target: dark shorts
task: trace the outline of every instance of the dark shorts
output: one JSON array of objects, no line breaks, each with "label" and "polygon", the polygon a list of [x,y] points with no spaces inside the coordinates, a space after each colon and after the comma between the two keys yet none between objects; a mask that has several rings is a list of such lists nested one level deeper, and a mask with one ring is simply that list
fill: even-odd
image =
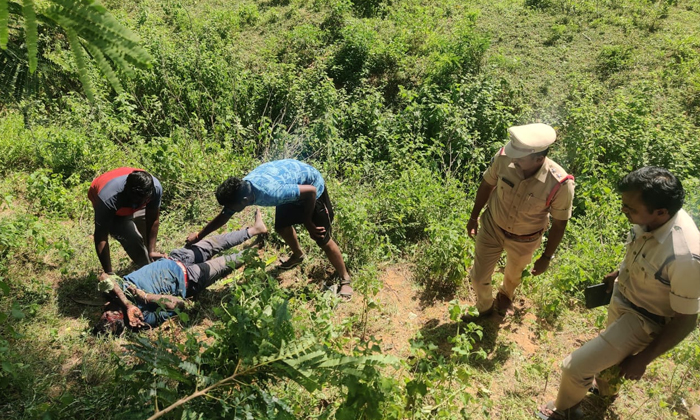
[{"label": "dark shorts", "polygon": [[[316,241],[319,246],[327,244],[331,239],[331,223],[334,217],[334,213],[327,191],[327,186],[321,196],[316,200],[316,204],[312,216],[312,220],[316,226],[321,226],[325,228],[326,232],[323,238]],[[296,203],[288,203],[276,207],[275,224],[275,229],[277,230],[291,226],[304,223],[306,216],[303,205]]]}]

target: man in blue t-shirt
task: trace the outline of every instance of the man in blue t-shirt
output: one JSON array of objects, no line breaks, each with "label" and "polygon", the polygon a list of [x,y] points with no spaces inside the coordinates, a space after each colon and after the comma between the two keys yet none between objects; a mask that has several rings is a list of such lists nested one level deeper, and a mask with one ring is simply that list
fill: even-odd
[{"label": "man in blue t-shirt", "polygon": [[[122,279],[112,277],[104,273],[100,278],[102,284],[106,284],[114,302],[107,307],[99,323],[95,328],[95,332],[120,332],[125,324],[135,328],[147,326],[155,327],[175,314],[174,309],[184,309],[186,298],[194,296],[231,272],[233,267],[242,265],[242,252],[213,258],[215,254],[240,244],[255,236],[268,233],[259,210],[255,214],[255,222],[253,226],[209,238],[198,242],[187,248],[176,249],[170,253],[169,257],[158,260],[127,275]],[[108,279],[113,281],[105,283]]]},{"label": "man in blue t-shirt", "polygon": [[279,265],[279,269],[289,269],[300,264],[304,258],[294,227],[295,224],[304,224],[311,236],[326,254],[340,279],[339,296],[350,300],[352,293],[351,280],[340,251],[337,245],[331,236],[331,225],[334,215],[333,210],[323,178],[317,170],[308,164],[292,159],[286,159],[264,163],[259,166],[242,179],[234,177],[229,178],[217,188],[216,197],[223,210],[198,233],[189,234],[186,245],[192,244],[225,225],[232,215],[251,205],[276,207],[275,229],[292,250],[291,257]]}]

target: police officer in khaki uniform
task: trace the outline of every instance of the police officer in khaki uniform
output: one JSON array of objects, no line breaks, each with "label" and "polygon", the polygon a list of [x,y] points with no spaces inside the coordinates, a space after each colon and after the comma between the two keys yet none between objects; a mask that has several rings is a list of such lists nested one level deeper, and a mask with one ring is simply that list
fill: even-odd
[{"label": "police officer in khaki uniform", "polygon": [[[649,363],[678,344],[696,327],[700,308],[700,232],[691,217],[681,209],[685,193],[681,184],[666,168],[644,167],[625,176],[617,186],[622,198],[622,211],[633,225],[626,244],[627,252],[618,270],[607,275],[604,280],[613,294],[608,310],[607,328],[596,338],[588,342],[568,356],[563,362],[561,383],[556,400],[540,408],[538,415],[541,419],[566,417],[566,411],[579,403],[592,385],[594,376],[613,366],[619,366],[619,376],[636,381],[642,377]],[[596,385],[602,394],[607,394],[611,374],[607,378],[595,377]]]},{"label": "police officer in khaki uniform", "polygon": [[[521,273],[531,261],[534,253],[540,245],[543,234],[549,225],[550,214],[553,220],[544,252],[535,263],[532,273],[538,275],[546,271],[563,236],[568,220],[571,216],[574,187],[573,177],[546,156],[550,146],[556,139],[555,129],[545,124],[538,123],[508,128],[510,140],[495,157],[483,176],[467,228],[470,237],[476,236],[475,260],[471,273],[471,281],[477,297],[476,306],[481,316],[490,315],[495,309],[506,313],[511,309],[514,292],[521,281]],[[507,259],[503,282],[494,301],[492,293],[491,278],[503,250],[506,250]],[[480,213],[488,202],[486,209],[479,218]]]}]

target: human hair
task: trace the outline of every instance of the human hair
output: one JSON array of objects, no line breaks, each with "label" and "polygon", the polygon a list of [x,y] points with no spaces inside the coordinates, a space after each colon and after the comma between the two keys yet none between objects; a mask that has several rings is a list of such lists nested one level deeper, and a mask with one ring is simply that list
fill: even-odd
[{"label": "human hair", "polygon": [[152,197],[155,189],[154,185],[153,178],[148,172],[142,171],[134,171],[127,176],[125,187],[126,192],[133,202],[143,202],[144,199]]},{"label": "human hair", "polygon": [[95,335],[109,334],[121,335],[125,329],[124,314],[120,306],[114,303],[111,303],[106,306],[104,311],[99,320],[93,328],[91,332]]},{"label": "human hair", "polygon": [[549,151],[549,147],[544,150],[539,152],[536,152],[531,154],[534,158],[541,157],[545,157],[548,155]]},{"label": "human hair", "polygon": [[216,198],[219,204],[223,206],[234,204],[242,200],[244,191],[244,182],[242,179],[235,177],[230,177],[219,185],[215,193]]},{"label": "human hair", "polygon": [[685,192],[681,183],[673,174],[666,169],[653,166],[647,166],[638,169],[628,174],[619,181],[617,189],[620,193],[625,192],[639,192],[641,195],[641,199],[649,212],[659,209],[666,208],[670,216],[675,215],[681,208],[684,202]]}]

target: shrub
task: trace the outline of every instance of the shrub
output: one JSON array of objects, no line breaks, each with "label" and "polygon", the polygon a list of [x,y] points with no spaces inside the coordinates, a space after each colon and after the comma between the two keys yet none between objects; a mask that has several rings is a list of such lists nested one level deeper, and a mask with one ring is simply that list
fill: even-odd
[{"label": "shrub", "polygon": [[426,231],[429,236],[419,255],[417,267],[418,281],[422,282],[429,290],[453,292],[463,285],[467,279],[468,269],[472,264],[474,248],[474,241],[468,237],[466,226],[470,217],[465,208],[462,213],[446,219],[432,221]]},{"label": "shrub", "polygon": [[601,79],[607,79],[612,75],[628,68],[631,67],[633,60],[633,50],[631,46],[616,45],[611,46],[605,46],[599,53],[597,58],[596,71]]}]

